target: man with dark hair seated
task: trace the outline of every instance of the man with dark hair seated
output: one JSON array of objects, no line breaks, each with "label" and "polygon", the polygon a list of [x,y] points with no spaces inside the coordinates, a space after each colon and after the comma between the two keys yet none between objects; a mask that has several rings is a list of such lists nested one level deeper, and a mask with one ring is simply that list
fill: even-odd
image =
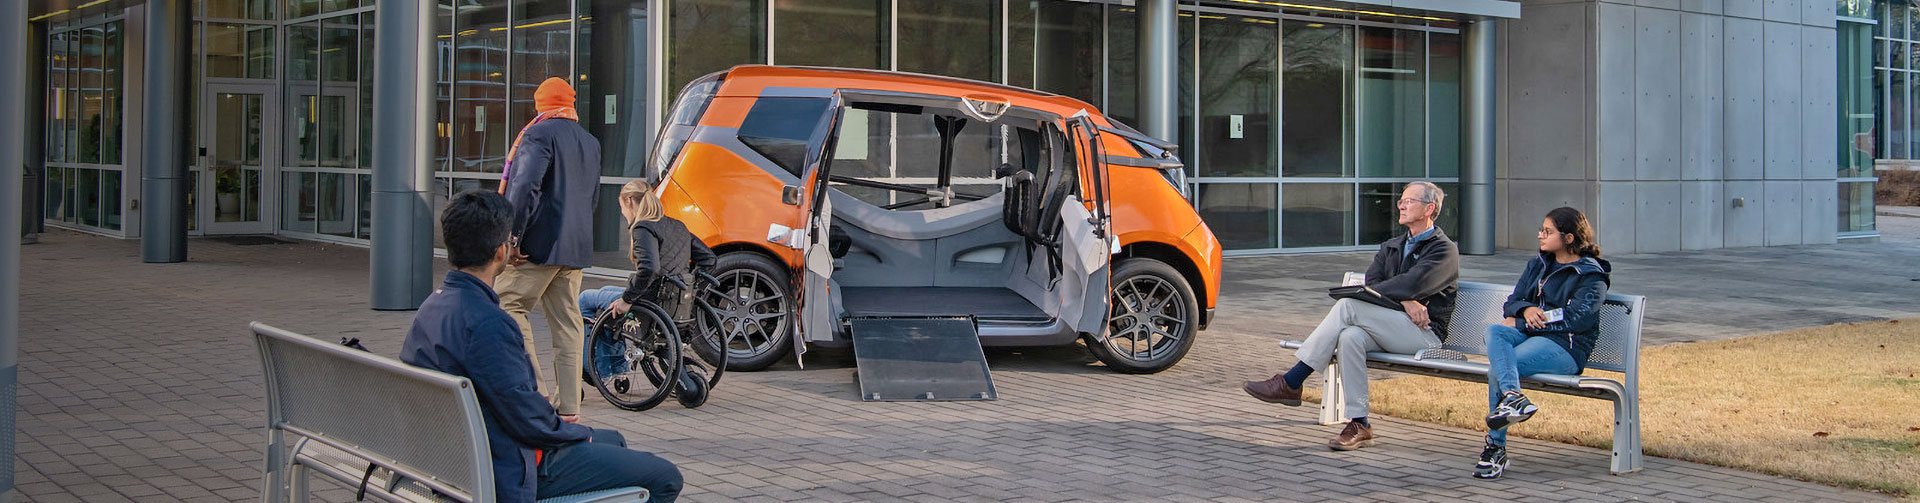
[{"label": "man with dark hair seated", "polygon": [[625,448],[625,439],[615,430],[595,430],[579,424],[562,422],[554,407],[539,393],[535,374],[517,325],[501,307],[491,283],[513,256],[508,241],[512,208],[504,197],[494,192],[469,191],[456,195],[441,215],[442,231],[451,268],[440,288],[422,303],[400,354],[405,363],[465,377],[473,382],[488,434],[497,501],[522,502],[621,487],[646,487],[655,502],[673,502],[682,488],[682,475],[672,463],[654,455]]}]

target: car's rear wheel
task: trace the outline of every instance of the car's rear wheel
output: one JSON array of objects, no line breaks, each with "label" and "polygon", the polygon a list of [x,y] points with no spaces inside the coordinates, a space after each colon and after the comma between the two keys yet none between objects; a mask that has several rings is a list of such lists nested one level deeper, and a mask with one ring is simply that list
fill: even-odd
[{"label": "car's rear wheel", "polygon": [[1135,374],[1156,373],[1175,365],[1191,348],[1198,330],[1198,305],[1192,288],[1181,274],[1165,263],[1148,258],[1129,258],[1118,263],[1111,280],[1110,313],[1106,340],[1089,342],[1090,349],[1100,361],[1119,372]]},{"label": "car's rear wheel", "polygon": [[714,288],[704,293],[716,316],[721,338],[727,342],[726,370],[751,371],[763,369],[775,363],[792,348],[793,312],[788,275],[784,266],[765,256],[754,252],[732,252],[721,256],[717,262],[714,276],[718,281]]}]

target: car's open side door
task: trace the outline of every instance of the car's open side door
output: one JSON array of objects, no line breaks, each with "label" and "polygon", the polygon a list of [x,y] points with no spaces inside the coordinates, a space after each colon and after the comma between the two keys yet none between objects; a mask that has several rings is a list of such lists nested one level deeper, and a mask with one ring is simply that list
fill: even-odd
[{"label": "car's open side door", "polygon": [[833,269],[833,259],[829,250],[828,239],[832,216],[830,200],[827,196],[833,146],[844,109],[842,97],[836,91],[829,100],[830,104],[809,142],[806,167],[801,176],[800,195],[800,213],[802,217],[798,243],[804,262],[797,277],[799,283],[793,291],[798,292],[798,317],[793,348],[797,363],[804,365],[801,355],[807,350],[805,342],[832,340],[837,320],[832,319],[830,280]]},{"label": "car's open side door", "polygon": [[1082,204],[1086,211],[1087,226],[1069,225],[1068,229],[1081,228],[1090,235],[1076,236],[1068,241],[1085,243],[1067,253],[1075,253],[1084,270],[1089,273],[1085,283],[1086,287],[1082,300],[1083,308],[1075,326],[1078,331],[1094,335],[1096,342],[1105,340],[1110,312],[1111,260],[1118,241],[1111,231],[1110,189],[1105,156],[1099,127],[1084,112],[1064,120],[1081,183]]}]

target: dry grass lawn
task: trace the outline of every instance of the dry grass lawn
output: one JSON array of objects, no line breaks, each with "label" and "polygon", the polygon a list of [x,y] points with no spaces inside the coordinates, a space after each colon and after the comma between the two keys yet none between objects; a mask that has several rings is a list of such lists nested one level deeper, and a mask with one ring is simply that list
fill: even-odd
[{"label": "dry grass lawn", "polygon": [[[1641,383],[1644,444],[1647,454],[1784,476],[1845,487],[1881,491],[1920,501],[1920,319],[1834,325],[1720,341],[1655,347],[1643,350]],[[1403,377],[1372,384],[1372,411],[1382,414],[1485,431],[1485,384],[1426,377]],[[1611,449],[1611,407],[1608,402],[1532,391],[1529,396],[1543,412],[1511,430],[1512,435]]]}]

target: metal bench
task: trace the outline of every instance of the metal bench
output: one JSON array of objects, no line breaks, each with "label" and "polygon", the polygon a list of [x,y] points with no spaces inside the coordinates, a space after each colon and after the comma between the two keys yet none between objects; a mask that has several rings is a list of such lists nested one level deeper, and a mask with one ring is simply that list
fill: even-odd
[{"label": "metal bench", "polygon": [[[341,482],[365,495],[397,503],[430,502],[490,503],[495,501],[492,468],[483,418],[470,380],[256,323],[251,324],[264,371],[267,406],[267,441],[262,495],[268,503],[308,500],[308,474],[316,473]],[[546,503],[645,502],[649,495],[644,488],[632,487],[541,500]]]},{"label": "metal bench", "polygon": [[[1642,470],[1643,462],[1638,394],[1638,374],[1641,331],[1645,312],[1645,297],[1633,295],[1609,294],[1601,311],[1597,344],[1586,363],[1586,368],[1624,373],[1624,382],[1610,378],[1573,375],[1536,374],[1522,377],[1523,389],[1609,400],[1614,403],[1614,435],[1611,470],[1615,475]],[[1501,321],[1506,297],[1512,291],[1511,286],[1460,281],[1456,306],[1448,327],[1449,336],[1443,348],[1465,354],[1484,356],[1487,327]],[[1369,351],[1367,355],[1369,368],[1486,383],[1488,364],[1463,360],[1432,358],[1418,359],[1413,355]],[[1334,424],[1344,421],[1344,401],[1322,398],[1321,424]],[[1324,373],[1326,381],[1322,396],[1339,396],[1342,384],[1337,366],[1330,366]],[[1282,341],[1282,347],[1298,350],[1303,341]]]}]

